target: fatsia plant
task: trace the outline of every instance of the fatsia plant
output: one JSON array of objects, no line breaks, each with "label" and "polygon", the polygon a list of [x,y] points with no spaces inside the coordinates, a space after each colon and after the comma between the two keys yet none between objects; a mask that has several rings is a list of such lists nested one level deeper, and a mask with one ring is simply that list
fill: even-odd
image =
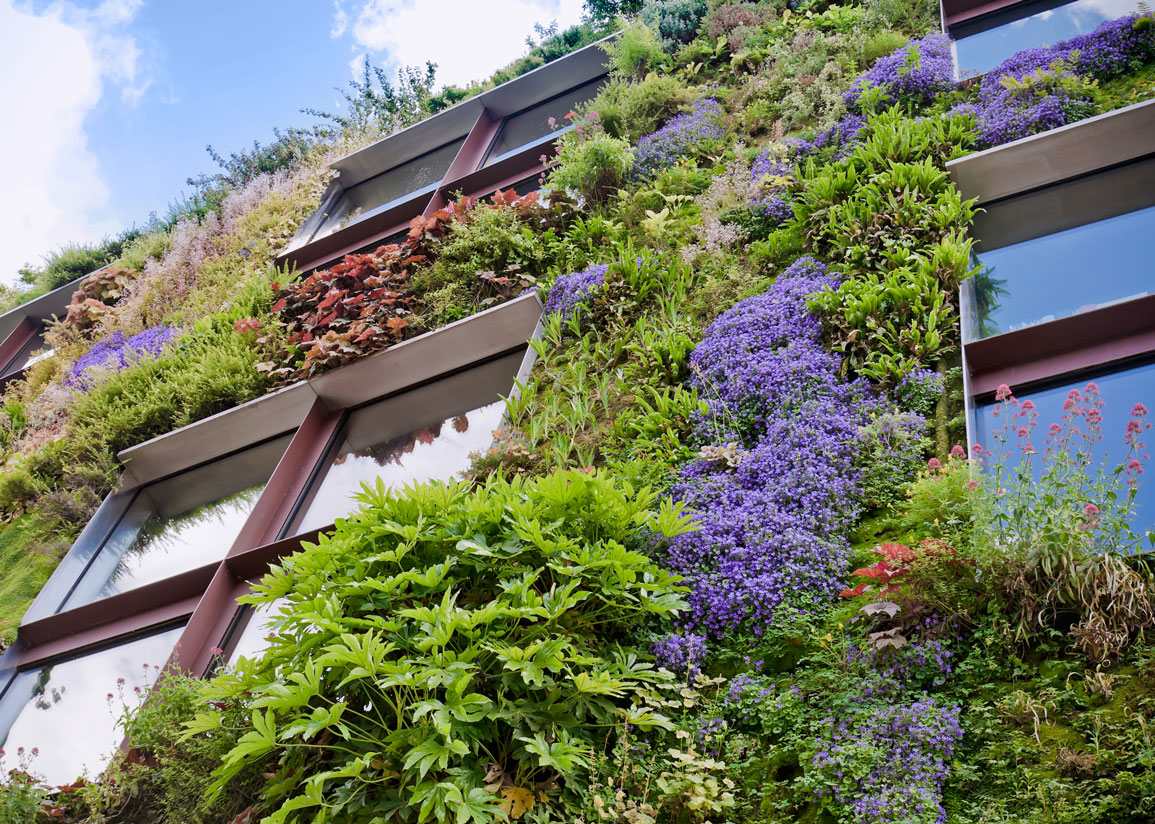
[{"label": "fatsia plant", "polygon": [[[260,605],[284,600],[271,646],[263,659],[217,677],[209,695],[224,707],[240,699],[251,703],[251,724],[215,775],[217,793],[246,766],[259,766],[271,775],[263,795],[269,822],[324,821],[360,822],[488,821],[510,817],[552,821],[573,803],[594,751],[612,743],[619,725],[669,727],[669,722],[645,703],[671,676],[632,652],[631,629],[682,606],[678,581],[638,551],[693,527],[676,506],[660,502],[654,492],[595,474],[564,472],[528,481],[491,479],[472,491],[467,484],[433,484],[399,490],[363,488],[361,511],[269,573],[249,601]],[[225,722],[222,712],[210,708],[191,723],[188,736],[216,735]]]}]

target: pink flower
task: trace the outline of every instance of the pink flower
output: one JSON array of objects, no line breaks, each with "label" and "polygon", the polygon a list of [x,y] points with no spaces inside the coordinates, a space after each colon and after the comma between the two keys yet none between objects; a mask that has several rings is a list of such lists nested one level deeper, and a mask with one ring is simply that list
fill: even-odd
[{"label": "pink flower", "polygon": [[1087,503],[1084,508],[1084,510],[1087,516],[1092,518],[1096,517],[1101,513],[1098,507],[1092,503]]},{"label": "pink flower", "polygon": [[965,451],[961,445],[957,444],[951,448],[950,454],[952,458],[961,458],[965,457]]},{"label": "pink flower", "polygon": [[928,469],[932,471],[937,471],[941,469],[941,465],[940,461],[936,458],[931,458],[928,462]]},{"label": "pink flower", "polygon": [[1008,385],[1004,384],[1000,384],[996,391],[996,400],[1001,401],[1006,400],[1012,393]]},{"label": "pink flower", "polygon": [[1137,417],[1144,416],[1148,414],[1148,409],[1141,403],[1136,403],[1133,407],[1131,413],[1132,417]]},{"label": "pink flower", "polygon": [[1021,407],[1023,411],[1029,411],[1035,409],[1035,404],[1029,399],[1023,401]]},{"label": "pink flower", "polygon": [[1133,459],[1127,464],[1127,470],[1136,474],[1142,474],[1143,470],[1142,466],[1139,460]]},{"label": "pink flower", "polygon": [[982,445],[977,443],[972,447],[972,451],[975,456],[980,456],[983,451]]},{"label": "pink flower", "polygon": [[220,648],[215,646],[210,649],[210,652],[214,655],[219,656],[224,654],[224,650]]},{"label": "pink flower", "polygon": [[1052,436],[1052,437],[1057,436],[1062,433],[1062,427],[1057,423],[1052,423],[1048,430],[1048,434]]},{"label": "pink flower", "polygon": [[38,747],[33,747],[31,751],[31,755],[36,758],[39,754],[39,752]]},{"label": "pink flower", "polygon": [[1023,438],[1027,436],[1028,432],[1027,427],[1020,427],[1017,431],[1017,437]]},{"label": "pink flower", "polygon": [[971,480],[966,484],[965,488],[968,490],[974,490],[978,488],[978,484],[976,480]]},{"label": "pink flower", "polygon": [[1081,401],[1082,397],[1079,391],[1073,388],[1069,391],[1067,399],[1073,401]]},{"label": "pink flower", "polygon": [[1089,424],[1098,424],[1102,422],[1102,416],[1099,410],[1094,408],[1089,410],[1086,417]]},{"label": "pink flower", "polygon": [[125,678],[121,677],[117,679],[117,684],[122,686],[125,682]]}]

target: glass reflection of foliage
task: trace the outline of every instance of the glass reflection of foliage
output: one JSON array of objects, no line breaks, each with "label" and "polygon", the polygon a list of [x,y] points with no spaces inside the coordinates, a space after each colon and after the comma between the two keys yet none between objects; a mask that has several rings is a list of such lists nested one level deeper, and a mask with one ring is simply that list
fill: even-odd
[{"label": "glass reflection of foliage", "polygon": [[163,517],[154,512],[147,518],[129,547],[122,555],[116,569],[110,577],[109,583],[113,583],[131,575],[130,562],[134,559],[156,552],[169,552],[181,544],[181,535],[185,530],[209,523],[215,519],[223,525],[226,514],[231,510],[249,512],[266,485],[260,484],[208,503],[177,516]]},{"label": "glass reflection of foliage", "polygon": [[1005,287],[1007,280],[993,278],[995,268],[983,265],[975,258],[975,264],[981,266],[972,277],[972,295],[974,303],[975,339],[981,339],[995,335],[1001,331],[992,316],[1001,309],[1000,299],[1010,294]]},{"label": "glass reflection of foliage", "polygon": [[341,465],[349,458],[369,457],[381,468],[393,463],[400,466],[404,455],[411,454],[418,444],[429,445],[439,438],[445,424],[450,423],[456,433],[467,432],[470,424],[467,412],[452,418],[408,433],[376,445],[360,450],[348,452],[334,460],[333,466]]},{"label": "glass reflection of foliage", "polygon": [[34,706],[41,711],[49,709],[61,701],[65,692],[65,686],[62,684],[49,690],[48,686],[51,680],[53,666],[46,666],[40,670],[32,693]]}]

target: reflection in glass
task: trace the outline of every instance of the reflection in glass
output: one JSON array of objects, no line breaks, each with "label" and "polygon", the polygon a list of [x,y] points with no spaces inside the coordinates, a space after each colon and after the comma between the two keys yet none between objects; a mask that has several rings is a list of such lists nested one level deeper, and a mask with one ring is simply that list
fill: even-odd
[{"label": "reflection in glass", "polygon": [[1033,3],[1036,13],[959,38],[955,42],[957,63],[960,76],[986,73],[1018,51],[1028,48],[1054,44],[1078,35],[1091,32],[1101,23],[1135,12],[1138,8],[1134,0],[1077,0],[1063,5],[1052,3]]},{"label": "reflection in glass", "polygon": [[441,180],[466,139],[462,137],[350,187],[345,193],[347,204],[345,210],[331,217],[322,233],[334,231],[387,208],[396,201],[423,191],[432,190]]},{"label": "reflection in glass", "polygon": [[564,118],[579,104],[593,99],[605,81],[604,76],[507,118],[491,148],[483,165],[487,166],[499,160],[508,153],[532,144],[570,125],[570,121]]},{"label": "reflection in glass", "polygon": [[983,269],[970,286],[973,313],[964,329],[967,341],[1019,329],[1155,293],[1155,206],[1004,247],[977,253]]},{"label": "reflection in glass", "polygon": [[362,481],[373,485],[379,477],[390,487],[436,479],[449,480],[468,468],[470,453],[487,449],[493,441],[492,432],[500,426],[505,403],[497,401],[485,406],[447,418],[397,437],[380,438],[380,433],[389,431],[388,408],[379,403],[354,413],[346,428],[339,450],[307,508],[297,530],[302,532],[331,524],[336,518],[346,516],[356,508],[350,496],[360,490]]},{"label": "reflection in glass", "polygon": [[235,665],[241,657],[252,659],[261,655],[268,646],[275,621],[285,600],[279,599],[271,603],[247,608],[246,622],[228,659],[229,665]]},{"label": "reflection in glass", "polygon": [[[1093,456],[1094,463],[1106,463],[1109,469],[1114,468],[1126,452],[1124,440],[1125,429],[1135,403],[1142,403],[1149,409],[1155,409],[1155,363],[1116,372],[1094,378],[1104,402],[1101,412],[1103,437],[1098,443],[1098,453]],[[1084,390],[1089,378],[1083,378],[1060,386],[1035,392],[1014,393],[1020,401],[1033,400],[1038,412],[1038,425],[1031,438],[1035,448],[1040,451],[1046,447],[1041,444],[1051,423],[1061,423],[1062,406],[1071,389]],[[1155,528],[1155,471],[1148,466],[1148,472],[1141,476],[1136,498],[1136,531],[1141,532]],[[994,417],[994,402],[976,407],[973,434],[976,443],[995,452],[993,433],[1004,425],[1006,419]],[[1006,460],[1008,468],[1017,466],[1019,457],[1013,432],[1007,440],[1005,450],[1013,453]],[[1041,473],[1041,460],[1033,462],[1036,471]]]},{"label": "reflection in glass", "polygon": [[276,464],[287,447],[291,436],[287,435],[143,488],[118,526],[101,549],[100,554],[63,606],[67,609],[179,574],[223,558],[245,523]]},{"label": "reflection in glass", "polygon": [[7,762],[14,763],[16,750],[21,747],[27,752],[38,748],[29,769],[54,785],[69,783],[86,771],[90,776],[100,771],[122,737],[117,721],[125,705],[135,706],[156,678],[171,652],[181,632],[179,627],[78,658],[18,674],[0,703],[7,718],[16,713],[15,720],[0,744],[10,756]]}]

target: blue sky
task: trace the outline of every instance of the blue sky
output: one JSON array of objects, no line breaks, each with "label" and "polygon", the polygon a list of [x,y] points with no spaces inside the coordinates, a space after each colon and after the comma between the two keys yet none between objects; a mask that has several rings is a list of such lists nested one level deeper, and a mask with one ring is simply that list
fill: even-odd
[{"label": "blue sky", "polygon": [[0,108],[7,122],[0,136],[5,185],[0,191],[0,281],[12,282],[18,267],[69,241],[89,242],[147,220],[150,211],[161,213],[185,189],[185,178],[215,169],[204,148],[211,143],[222,155],[271,138],[273,126],[309,125],[315,120],[298,112],[302,106],[333,110],[341,99],[333,87],[345,85],[364,54],[390,70],[429,59],[439,64],[438,81],[452,84],[480,78],[526,51],[525,40],[537,22],[570,25],[580,18],[582,0],[199,0],[195,3],[172,0],[0,0]]}]

